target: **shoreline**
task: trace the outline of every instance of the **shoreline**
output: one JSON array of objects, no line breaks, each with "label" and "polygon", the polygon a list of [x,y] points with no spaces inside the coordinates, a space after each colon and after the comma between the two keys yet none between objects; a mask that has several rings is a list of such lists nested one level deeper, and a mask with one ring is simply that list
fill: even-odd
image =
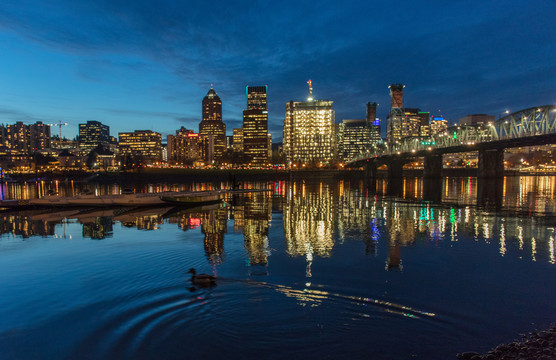
[{"label": "shoreline", "polygon": [[553,324],[549,329],[542,331],[536,331],[522,336],[522,340],[514,340],[513,342],[501,344],[490,350],[485,354],[480,354],[476,352],[467,352],[459,353],[455,356],[460,360],[493,360],[510,359],[533,360],[550,360],[556,358],[556,324]]},{"label": "shoreline", "polygon": [[[80,171],[46,171],[33,173],[19,174],[6,173],[12,180],[19,181],[33,181],[37,179],[63,181],[68,180],[102,184],[117,183],[127,184],[132,183],[175,182],[189,182],[193,181],[214,182],[228,182],[233,175],[237,181],[261,181],[300,179],[365,179],[365,171],[357,169],[317,169],[285,170],[247,169],[184,169],[162,168],[142,168],[134,171],[102,171],[96,172]],[[476,177],[477,169],[443,169],[441,177]],[[522,173],[511,170],[506,170],[504,176],[555,176],[556,174]],[[406,169],[403,173],[403,177],[422,177],[422,169]],[[387,178],[387,171],[379,171],[378,178]]]}]

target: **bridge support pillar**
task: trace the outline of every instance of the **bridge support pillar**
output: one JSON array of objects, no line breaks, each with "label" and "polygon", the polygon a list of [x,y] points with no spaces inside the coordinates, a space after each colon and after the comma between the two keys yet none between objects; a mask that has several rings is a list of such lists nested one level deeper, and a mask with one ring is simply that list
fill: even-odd
[{"label": "bridge support pillar", "polygon": [[391,160],[388,164],[388,179],[398,178],[402,178],[403,176],[403,170],[404,162],[399,160]]},{"label": "bridge support pillar", "polygon": [[441,179],[442,165],[443,165],[442,160],[442,154],[431,154],[424,157],[424,166],[423,177],[431,179]]},{"label": "bridge support pillar", "polygon": [[478,171],[478,177],[485,179],[492,178],[490,179],[503,178],[504,174],[504,150],[496,149],[491,150],[479,150]]}]

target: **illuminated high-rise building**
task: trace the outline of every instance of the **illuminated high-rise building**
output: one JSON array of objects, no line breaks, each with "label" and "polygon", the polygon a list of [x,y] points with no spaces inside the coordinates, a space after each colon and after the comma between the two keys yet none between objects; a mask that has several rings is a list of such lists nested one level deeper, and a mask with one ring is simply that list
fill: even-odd
[{"label": "illuminated high-rise building", "polygon": [[189,130],[183,127],[180,130],[176,131],[176,135],[167,135],[167,144],[168,162],[175,164],[190,165],[194,162],[202,158],[202,142],[198,133],[194,133],[193,130]]},{"label": "illuminated high-rise building", "polygon": [[148,130],[137,130],[133,132],[123,132],[119,133],[119,146],[120,156],[123,158],[134,159],[136,166],[151,164],[162,161],[162,149],[161,134],[159,133]]},{"label": "illuminated high-rise building", "polygon": [[391,107],[390,112],[387,118],[387,140],[390,145],[394,145],[398,141],[404,138],[409,137],[430,136],[430,130],[429,121],[430,113],[421,111],[420,109],[412,108],[404,108],[403,105],[404,100],[403,95],[403,90],[406,85],[398,84],[393,84],[389,86],[391,99]]},{"label": "illuminated high-rise building", "polygon": [[199,134],[203,140],[206,148],[204,151],[204,160],[210,163],[217,160],[222,156],[226,149],[226,127],[222,119],[222,101],[212,87],[202,101],[202,120],[199,125]]},{"label": "illuminated high-rise building", "polygon": [[267,86],[246,86],[247,100],[247,109],[250,110],[256,109],[261,110],[268,110],[267,99]]},{"label": "illuminated high-rise building", "polygon": [[267,96],[267,86],[247,86],[247,110],[243,110],[243,151],[250,163],[256,166],[265,166],[268,162],[268,119]]},{"label": "illuminated high-rise building", "polygon": [[431,120],[430,129],[431,127],[431,135],[435,135],[441,133],[447,129],[448,127],[448,123],[446,119],[442,116],[434,116]]},{"label": "illuminated high-rise building", "polygon": [[26,125],[21,122],[16,122],[16,124],[6,126],[6,138],[8,146],[14,153],[27,154],[31,154],[38,150],[42,150],[50,147],[50,126],[38,121],[34,124]]},{"label": "illuminated high-rise building", "polygon": [[[421,125],[423,116],[421,114],[420,109],[410,108],[403,108],[402,111],[404,116],[401,119],[400,126],[401,124],[401,138],[410,137],[416,137],[420,136]],[[425,113],[427,118],[429,113]]]},{"label": "illuminated high-rise building", "polygon": [[79,124],[79,141],[80,147],[86,150],[91,150],[98,146],[110,143],[110,135],[109,126],[105,125],[100,122],[96,121],[87,121],[87,124]]},{"label": "illuminated high-rise building", "polygon": [[319,164],[328,164],[334,160],[336,152],[336,146],[333,101],[321,100],[313,100],[311,82],[309,79],[309,84],[310,88],[308,100],[303,102],[297,102],[291,101],[286,104],[286,111],[283,130],[283,141],[284,151],[288,163],[293,164],[298,162],[304,164],[312,163]]},{"label": "illuminated high-rise building", "polygon": [[405,115],[402,110],[403,106],[403,89],[406,85],[398,84],[393,84],[389,86],[390,92],[391,102],[391,106],[390,113],[387,118],[387,139],[390,144],[402,138],[402,125]]},{"label": "illuminated high-rise building", "polygon": [[418,111],[418,116],[420,120],[420,128],[419,135],[422,136],[430,136],[431,134],[430,113],[431,112]]},{"label": "illuminated high-rise building", "polygon": [[232,147],[234,152],[243,152],[243,128],[234,128],[233,131],[233,143]]},{"label": "illuminated high-rise building", "polygon": [[338,126],[338,149],[339,159],[344,162],[352,160],[357,156],[365,153],[373,148],[381,140],[380,129],[380,121],[376,117],[376,103],[367,103],[367,114],[366,119],[344,120]]}]

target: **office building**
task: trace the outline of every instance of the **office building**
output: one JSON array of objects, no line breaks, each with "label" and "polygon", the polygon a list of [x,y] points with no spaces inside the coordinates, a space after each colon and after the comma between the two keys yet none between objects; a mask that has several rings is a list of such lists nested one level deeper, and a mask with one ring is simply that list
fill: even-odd
[{"label": "office building", "polygon": [[367,103],[367,114],[366,119],[344,120],[338,126],[338,153],[340,161],[346,162],[352,160],[357,156],[365,153],[370,150],[382,140],[380,134],[380,121],[376,117],[376,103]]},{"label": "office building", "polygon": [[447,129],[448,127],[448,123],[446,119],[444,117],[440,116],[435,116],[431,118],[430,129],[431,136],[441,133]]},{"label": "office building", "polygon": [[176,135],[167,135],[167,147],[168,161],[170,164],[183,165],[193,165],[193,163],[202,159],[202,152],[203,146],[202,141],[198,133],[194,133],[194,130],[189,130],[182,126],[181,129],[176,131]]},{"label": "office building", "polygon": [[43,150],[50,147],[50,126],[38,121],[34,124],[26,125],[21,122],[16,122],[16,124],[6,126],[5,134],[6,138],[6,142],[12,153],[17,154],[31,154],[39,150]]},{"label": "office building", "polygon": [[123,162],[130,161],[137,166],[151,165],[160,162],[162,159],[162,147],[161,134],[159,133],[148,130],[137,130],[133,132],[123,132],[119,133],[119,152]]},{"label": "office building", "polygon": [[199,125],[199,134],[203,141],[205,148],[203,150],[204,160],[209,164],[219,160],[222,156],[226,149],[226,127],[222,119],[222,103],[220,98],[212,87],[202,101],[202,120]]},{"label": "office building", "polygon": [[246,86],[247,102],[247,109],[250,110],[256,109],[261,110],[268,110],[267,99],[267,92],[268,86]]},{"label": "office building", "polygon": [[387,139],[390,144],[392,144],[396,141],[402,139],[402,125],[405,115],[403,112],[403,90],[406,85],[398,84],[393,84],[389,86],[390,91],[391,103],[391,107],[390,112],[387,118]]},{"label": "office building", "polygon": [[286,104],[286,111],[283,130],[283,143],[286,160],[289,165],[302,164],[325,165],[330,163],[334,160],[336,152],[336,146],[333,101],[321,100],[313,100],[311,83],[309,80],[309,96],[307,101],[291,101]]},{"label": "office building", "polygon": [[93,149],[99,145],[105,145],[107,146],[110,142],[110,135],[109,126],[105,125],[100,122],[96,121],[87,121],[87,124],[79,124],[79,143],[81,148],[89,151]]},{"label": "office building", "polygon": [[418,114],[419,119],[420,117],[420,126],[419,135],[423,137],[430,136],[431,134],[430,116],[430,112],[419,111]]},{"label": "office building", "polygon": [[242,153],[244,151],[243,146],[243,128],[234,128],[233,131],[233,143],[232,147],[234,152],[240,152]]},{"label": "office building", "polygon": [[242,146],[248,162],[253,166],[265,166],[268,162],[268,119],[267,96],[267,86],[248,86],[246,91],[247,95],[247,110],[243,110],[243,124],[242,128],[243,134],[243,141]]},{"label": "office building", "polygon": [[393,84],[389,86],[391,101],[391,109],[389,114],[387,117],[387,141],[392,147],[395,143],[404,138],[411,137],[430,136],[430,125],[429,123],[430,113],[422,111],[417,108],[404,108],[403,105],[404,101],[403,92],[405,85],[399,84]]}]

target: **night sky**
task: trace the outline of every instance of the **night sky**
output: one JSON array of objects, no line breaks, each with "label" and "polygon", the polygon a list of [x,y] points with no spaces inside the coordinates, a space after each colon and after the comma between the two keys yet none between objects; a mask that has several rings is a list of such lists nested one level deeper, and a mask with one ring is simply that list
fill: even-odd
[{"label": "night sky", "polygon": [[384,122],[389,109],[388,84],[405,83],[405,105],[443,115],[453,122],[468,114],[487,113],[497,116],[506,109],[513,111],[539,105],[556,104],[556,0],[495,1],[263,1],[167,1],[77,0],[63,1],[1,0],[0,8],[0,124],[68,121],[62,132],[66,138],[77,136],[79,123],[94,119],[110,126],[112,136],[119,132],[148,129],[171,135],[182,126],[197,131],[201,116],[201,101],[212,84],[223,101],[223,117],[228,134],[241,125],[242,111],[246,106],[245,85],[268,85],[269,107],[269,128],[275,141],[281,141],[285,104],[288,100],[306,100],[307,80],[312,78],[315,98],[333,100],[337,124],[343,119],[364,118],[366,102],[379,102],[378,115]]}]

